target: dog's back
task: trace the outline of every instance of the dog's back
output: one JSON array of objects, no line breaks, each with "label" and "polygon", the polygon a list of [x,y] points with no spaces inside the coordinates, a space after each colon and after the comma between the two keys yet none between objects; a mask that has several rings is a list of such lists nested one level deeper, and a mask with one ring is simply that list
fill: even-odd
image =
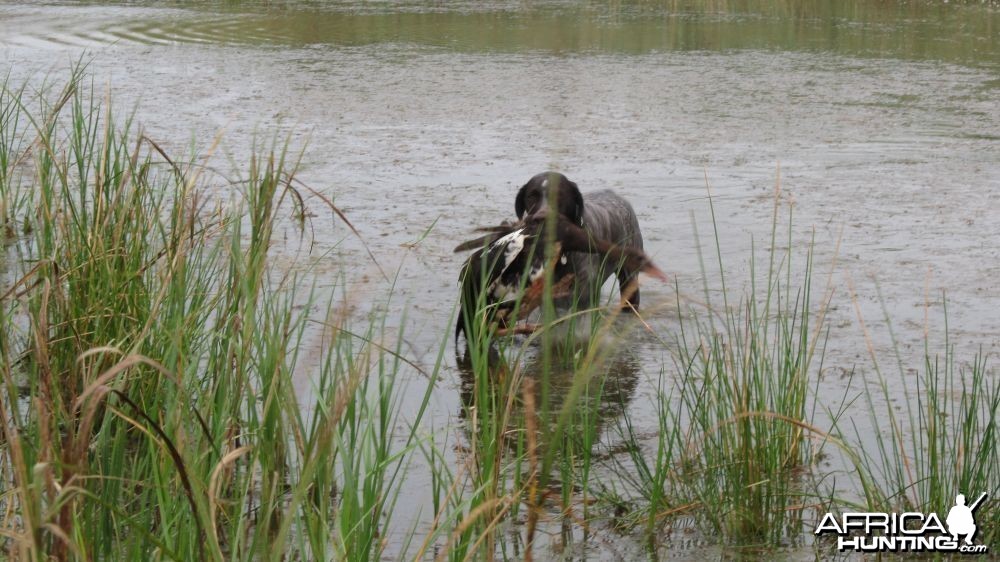
[{"label": "dog's back", "polygon": [[[643,250],[643,242],[637,217],[631,204],[622,197],[610,190],[601,190],[584,194],[583,227],[592,237],[612,242],[621,246]],[[575,252],[569,255],[576,277],[576,295],[588,300],[578,302],[586,306],[591,306],[599,303],[600,290],[606,280],[612,275],[618,273],[618,264],[606,262],[606,258],[598,254],[590,254]],[[619,274],[619,282],[627,281],[629,277]],[[569,304],[563,301],[561,305]]]}]

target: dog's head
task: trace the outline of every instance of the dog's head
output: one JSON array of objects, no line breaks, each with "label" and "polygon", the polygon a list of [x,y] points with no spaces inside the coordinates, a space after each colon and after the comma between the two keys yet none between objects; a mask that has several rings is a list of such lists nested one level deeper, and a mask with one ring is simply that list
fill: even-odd
[{"label": "dog's head", "polygon": [[532,177],[525,185],[520,188],[515,201],[515,209],[518,218],[529,222],[543,220],[553,208],[561,215],[577,226],[582,226],[584,206],[583,197],[576,184],[560,173],[552,172],[543,172]]}]

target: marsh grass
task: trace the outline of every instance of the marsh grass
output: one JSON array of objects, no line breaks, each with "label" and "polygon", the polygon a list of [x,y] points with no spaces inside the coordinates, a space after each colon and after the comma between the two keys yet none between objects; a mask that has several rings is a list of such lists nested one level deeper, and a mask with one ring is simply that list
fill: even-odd
[{"label": "marsh grass", "polygon": [[[944,323],[942,351],[936,354],[931,347],[929,334],[926,338],[923,368],[904,369],[897,343],[893,340],[894,375],[886,374],[875,351],[859,308],[855,308],[868,340],[874,380],[864,380],[863,397],[870,416],[869,425],[880,429],[873,435],[864,434],[855,424],[839,429],[860,444],[859,468],[871,475],[872,485],[865,498],[868,508],[881,511],[937,513],[943,520],[960,493],[967,497],[970,505],[982,493],[988,494],[987,500],[976,509],[975,518],[979,525],[976,543],[991,545],[1000,537],[1000,529],[996,523],[1000,518],[1000,455],[997,448],[1000,419],[1000,385],[989,370],[986,358],[981,352],[966,362],[960,362],[948,333],[946,298],[942,295]],[[890,392],[890,376],[897,376],[901,386],[907,390],[902,397]],[[887,313],[884,321],[891,326]]]},{"label": "marsh grass", "polygon": [[[704,299],[708,313],[700,313],[680,300],[678,288],[676,341],[665,348],[673,350],[673,371],[661,371],[655,402],[659,430],[650,447],[643,444],[629,418],[622,419],[617,429],[630,455],[620,468],[634,508],[633,523],[639,523],[650,540],[680,515],[692,517],[707,535],[721,537],[727,544],[749,546],[789,544],[803,534],[800,507],[807,492],[802,480],[813,460],[812,419],[807,407],[811,388],[822,359],[823,318],[829,294],[817,298],[811,293],[812,251],[805,251],[804,266],[796,271],[793,252],[779,250],[778,227],[779,195],[776,191],[771,240],[764,250],[767,268],[759,273],[757,260],[750,260],[750,286],[740,301],[730,306],[720,248],[716,242],[722,301],[715,308],[706,282]],[[623,491],[614,489],[612,495],[620,498]],[[710,278],[703,264],[702,278]],[[787,239],[787,248],[796,247]]]},{"label": "marsh grass", "polygon": [[21,157],[24,153],[25,146],[28,141],[26,137],[29,129],[21,103],[25,96],[26,84],[16,87],[10,83],[9,74],[0,83],[0,225],[4,240],[12,239],[16,234],[16,218],[25,204],[27,195],[19,189],[22,179]]},{"label": "marsh grass", "polygon": [[[0,214],[6,242],[0,291],[0,547],[10,559],[367,560],[389,557],[450,560],[542,559],[561,554],[576,532],[640,533],[651,557],[662,547],[664,531],[690,521],[720,544],[769,550],[790,545],[808,549],[814,514],[847,509],[948,509],[956,492],[992,494],[977,513],[984,544],[997,539],[1000,458],[996,445],[1000,389],[982,357],[959,364],[949,342],[941,359],[929,357],[917,377],[899,368],[910,389],[902,414],[891,408],[889,384],[873,351],[879,382],[865,386],[858,401],[849,391],[831,400],[816,390],[830,330],[825,321],[832,285],[815,293],[811,240],[804,244],[779,234],[780,191],[776,190],[771,238],[751,255],[749,287],[729,288],[716,231],[716,272],[703,265],[704,299],[698,304],[676,283],[677,306],[660,308],[644,300],[644,315],[675,314],[663,328],[601,309],[557,311],[548,297],[538,314],[544,329],[528,337],[496,338],[478,303],[471,311],[460,356],[462,417],[457,427],[425,429],[424,419],[453,333],[445,328],[433,367],[420,370],[406,358],[400,334],[389,335],[384,312],[359,320],[311,287],[309,263],[279,268],[270,260],[276,224],[293,224],[305,217],[295,155],[281,142],[255,147],[238,180],[214,178],[196,156],[175,160],[87,83],[78,67],[64,89],[35,92],[5,84],[0,96]],[[417,464],[429,473],[427,526],[395,517],[410,472]],[[639,367],[619,355],[630,336],[623,323],[641,331],[666,357],[652,380],[639,380]],[[831,489],[816,460],[829,447],[843,453],[856,494]],[[860,404],[873,421],[891,420],[876,440],[854,426],[845,411]],[[629,406],[637,383],[654,388],[653,420],[640,420]],[[416,393],[418,406],[403,406],[403,397]],[[722,291],[708,291],[709,278],[717,279]],[[814,413],[829,412],[823,428]],[[342,219],[330,200],[318,198]]]},{"label": "marsh grass", "polygon": [[[12,249],[22,270],[3,294],[0,333],[5,393],[0,403],[0,426],[3,432],[3,515],[0,526],[7,555],[22,560],[162,557],[177,560],[286,558],[371,560],[385,548],[384,536],[409,451],[414,447],[422,410],[410,421],[410,435],[399,436],[400,350],[381,343],[384,326],[375,320],[359,335],[335,318],[324,334],[319,373],[309,399],[303,400],[292,386],[308,318],[303,312],[318,302],[297,276],[273,269],[268,260],[274,226],[283,213],[295,214],[302,200],[292,187],[296,165],[285,145],[256,150],[230,198],[209,206],[203,166],[180,166],[132,125],[131,115],[119,119],[77,72],[51,105],[43,92],[29,101],[27,91],[4,88],[2,118],[25,129],[4,128],[3,195],[6,221],[22,221],[26,235],[16,238]],[[41,115],[29,111],[28,104],[40,104]]]}]

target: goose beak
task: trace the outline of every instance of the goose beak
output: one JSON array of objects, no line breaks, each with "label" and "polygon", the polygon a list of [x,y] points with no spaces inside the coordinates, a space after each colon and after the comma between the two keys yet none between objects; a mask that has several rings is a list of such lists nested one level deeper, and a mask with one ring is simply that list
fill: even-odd
[{"label": "goose beak", "polygon": [[647,263],[640,271],[663,282],[669,282],[668,276],[661,270],[657,267],[651,263]]}]

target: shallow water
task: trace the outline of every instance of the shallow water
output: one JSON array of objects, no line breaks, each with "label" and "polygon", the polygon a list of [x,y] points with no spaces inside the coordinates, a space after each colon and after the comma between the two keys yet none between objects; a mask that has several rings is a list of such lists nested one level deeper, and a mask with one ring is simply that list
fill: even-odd
[{"label": "shallow water", "polygon": [[[1000,339],[1000,118],[1000,10],[989,3],[889,2],[673,2],[578,3],[574,2],[504,2],[215,4],[0,4],[0,69],[14,81],[62,81],[72,61],[84,57],[99,92],[109,85],[119,106],[134,107],[145,132],[177,155],[195,138],[203,148],[222,130],[217,169],[246,160],[255,140],[290,137],[305,152],[299,179],[332,199],[351,218],[390,279],[398,272],[392,303],[384,303],[389,286],[355,238],[312,197],[315,271],[321,289],[345,282],[359,316],[372,307],[386,307],[411,359],[430,368],[441,341],[449,335],[461,259],[450,250],[477,226],[512,217],[516,188],[539,170],[559,169],[586,190],[613,188],[632,200],[643,228],[647,251],[680,285],[682,303],[704,301],[696,226],[715,303],[720,300],[707,184],[713,197],[727,286],[736,291],[747,283],[751,236],[759,248],[768,244],[779,168],[783,210],[793,201],[794,246],[799,263],[814,236],[817,287],[834,286],[822,395],[841,396],[846,373],[873,374],[856,309],[861,311],[872,344],[891,373],[897,364],[883,316],[890,317],[904,369],[920,366],[927,325],[932,349],[942,349],[945,293],[951,342],[967,360],[980,347],[996,362]],[[644,419],[668,354],[655,338],[636,335],[618,369],[636,419]],[[461,422],[461,371],[450,361],[430,409],[434,428]],[[669,340],[677,296],[672,287],[646,282],[642,293],[648,319],[661,337]],[[631,547],[593,537],[578,548],[580,556],[628,555]],[[425,501],[417,494],[400,503],[394,522],[428,517]],[[291,225],[278,258],[293,263],[305,251]],[[669,555],[704,556],[698,540],[680,537]],[[916,387],[891,376],[892,391],[901,397]],[[308,393],[310,373],[301,372],[300,389]],[[411,491],[422,487],[417,470]]]}]

